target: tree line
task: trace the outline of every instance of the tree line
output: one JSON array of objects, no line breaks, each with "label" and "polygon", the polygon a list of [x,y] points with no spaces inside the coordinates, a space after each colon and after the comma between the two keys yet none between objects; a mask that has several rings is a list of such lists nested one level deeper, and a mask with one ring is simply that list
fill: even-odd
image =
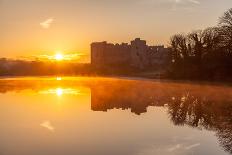
[{"label": "tree line", "polygon": [[71,62],[61,62],[41,61],[35,61],[17,60],[13,60],[4,58],[0,58],[0,76],[40,76],[45,75],[49,76],[56,75],[89,75],[93,72],[91,67],[90,64],[79,63]]},{"label": "tree line", "polygon": [[173,78],[194,79],[205,79],[209,80],[228,79],[232,78],[232,28],[232,8],[224,13],[219,19],[217,26],[207,28],[203,30],[197,30],[187,34],[177,34],[173,35],[170,39],[170,48],[172,55],[172,63],[171,67],[169,71],[169,75]]}]

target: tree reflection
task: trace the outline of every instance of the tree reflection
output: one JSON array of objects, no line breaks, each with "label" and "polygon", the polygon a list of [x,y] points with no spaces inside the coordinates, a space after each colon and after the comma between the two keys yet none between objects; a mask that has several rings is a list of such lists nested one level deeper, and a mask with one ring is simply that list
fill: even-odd
[{"label": "tree reflection", "polygon": [[165,106],[167,109],[167,113],[174,125],[182,126],[186,125],[194,128],[210,130],[215,132],[220,144],[224,149],[226,151],[232,154],[232,107],[231,88],[212,86],[213,87],[203,86],[192,86],[187,84],[185,85],[167,84],[154,83],[138,85],[136,84],[126,83],[122,84],[125,85],[109,83],[111,84],[105,84],[100,87],[95,86],[91,88],[92,96],[92,100],[91,104],[92,110],[97,111],[106,111],[113,108],[130,109],[132,113],[139,114],[147,112],[147,106]]},{"label": "tree reflection", "polygon": [[[181,97],[180,96],[175,98],[175,100],[171,100],[168,105],[168,113],[170,117],[170,118],[175,125],[189,125],[189,126],[204,129],[216,131],[216,136],[217,136],[221,146],[225,149],[224,150],[232,154],[232,103],[230,102],[215,102],[205,98],[200,98],[196,96],[192,96],[188,94]],[[184,96],[185,100],[182,100],[182,99]]]}]

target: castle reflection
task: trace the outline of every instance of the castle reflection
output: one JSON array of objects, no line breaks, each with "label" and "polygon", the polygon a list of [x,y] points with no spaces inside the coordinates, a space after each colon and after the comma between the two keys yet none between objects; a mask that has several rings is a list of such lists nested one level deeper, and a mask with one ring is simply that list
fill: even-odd
[{"label": "castle reflection", "polygon": [[159,106],[164,108],[167,110],[167,114],[174,125],[182,126],[186,125],[194,128],[210,130],[215,132],[220,144],[224,150],[232,154],[232,88],[218,85],[208,85],[206,84],[200,85],[188,83],[160,82],[156,82],[129,80],[106,79],[98,78],[79,78],[81,79],[63,80],[65,81],[57,80],[51,81],[41,80],[34,81],[10,80],[11,81],[4,80],[0,80],[0,93],[5,93],[13,91],[18,92],[28,89],[41,93],[48,94],[55,94],[59,96],[65,94],[77,95],[81,93],[80,88],[90,89],[92,91],[86,91],[91,97],[91,109],[94,111],[107,111],[111,109],[130,109],[132,113],[139,115],[146,113],[149,106]]}]

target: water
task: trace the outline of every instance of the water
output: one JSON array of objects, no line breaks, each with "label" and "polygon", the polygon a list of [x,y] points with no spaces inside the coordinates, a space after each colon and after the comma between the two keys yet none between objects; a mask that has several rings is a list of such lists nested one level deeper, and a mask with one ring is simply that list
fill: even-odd
[{"label": "water", "polygon": [[137,80],[106,78],[18,78],[4,79],[0,80],[0,155],[115,155],[225,155],[232,154],[232,88],[220,85],[183,83]]}]

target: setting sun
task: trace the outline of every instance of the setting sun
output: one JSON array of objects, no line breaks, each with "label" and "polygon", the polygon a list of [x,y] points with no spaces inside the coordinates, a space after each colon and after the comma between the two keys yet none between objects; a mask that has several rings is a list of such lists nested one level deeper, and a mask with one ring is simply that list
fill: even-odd
[{"label": "setting sun", "polygon": [[64,59],[64,56],[61,54],[56,54],[55,56],[55,60],[59,61]]}]

